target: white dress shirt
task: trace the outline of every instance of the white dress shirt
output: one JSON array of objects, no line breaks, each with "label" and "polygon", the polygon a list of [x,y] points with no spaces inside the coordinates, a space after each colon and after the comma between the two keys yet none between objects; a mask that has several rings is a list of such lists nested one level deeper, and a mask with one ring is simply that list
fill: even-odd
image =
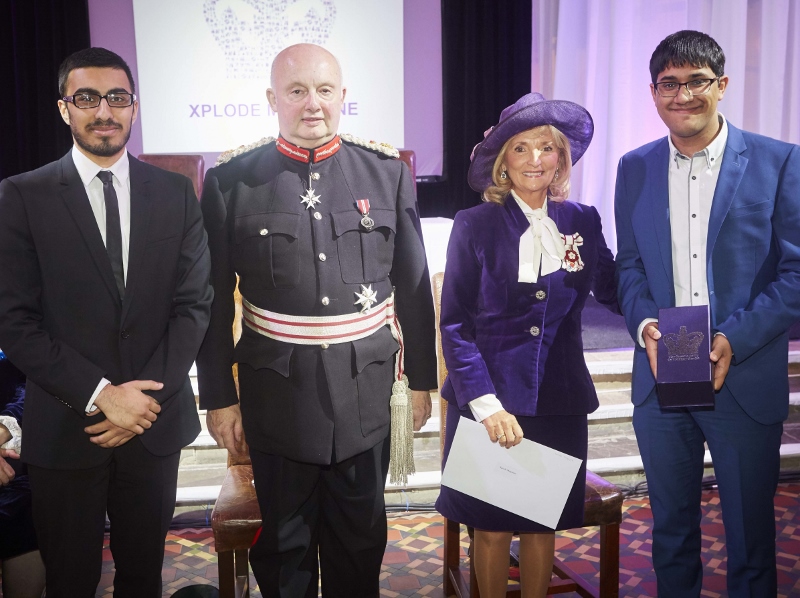
[{"label": "white dress shirt", "polygon": [[[108,168],[104,168],[96,164],[81,152],[77,146],[73,146],[72,158],[87,194],[89,202],[104,244],[106,243],[106,211],[103,190],[103,184],[96,176],[102,170],[108,170],[112,172],[112,179],[118,202],[121,231],[123,267],[123,275],[127,278],[130,232],[130,183],[128,154],[124,152],[118,161]],[[94,402],[102,389],[111,382],[104,378],[99,383],[89,400],[86,408],[86,412],[95,411]]]},{"label": "white dress shirt", "polygon": [[[670,153],[669,172],[668,176],[672,258],[675,300],[676,307],[708,305],[707,264],[707,242],[710,213],[728,135],[727,121],[720,113],[719,118],[721,128],[717,136],[706,148],[690,157],[681,154],[668,135]],[[639,345],[644,346],[642,331],[647,324],[658,320],[647,318],[638,327]]]},{"label": "white dress shirt", "polygon": [[[554,221],[547,216],[548,199],[546,197],[542,208],[535,210],[528,205],[512,190],[510,193],[528,220],[531,225],[520,236],[518,282],[536,283],[539,275],[544,276],[552,273],[561,268],[565,252],[565,243]],[[485,394],[467,403],[473,415],[478,422],[503,409],[501,402],[494,394]]]}]

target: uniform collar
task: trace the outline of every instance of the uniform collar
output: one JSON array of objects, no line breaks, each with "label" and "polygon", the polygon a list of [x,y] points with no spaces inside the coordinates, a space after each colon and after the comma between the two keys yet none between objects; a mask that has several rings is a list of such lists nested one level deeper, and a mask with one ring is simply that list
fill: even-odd
[{"label": "uniform collar", "polygon": [[341,148],[341,139],[337,134],[331,141],[319,147],[309,150],[295,145],[280,137],[276,140],[276,146],[279,152],[294,160],[303,163],[317,163],[334,155]]}]

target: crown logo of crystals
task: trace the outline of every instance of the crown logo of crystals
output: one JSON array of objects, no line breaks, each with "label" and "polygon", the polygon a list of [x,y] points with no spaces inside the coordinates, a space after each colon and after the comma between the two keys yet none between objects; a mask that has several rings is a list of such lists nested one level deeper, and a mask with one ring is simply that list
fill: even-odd
[{"label": "crown logo of crystals", "polygon": [[686,326],[681,326],[678,334],[672,333],[664,335],[664,342],[668,351],[668,361],[688,361],[701,359],[699,352],[699,348],[704,338],[704,333],[697,331],[688,333]]}]

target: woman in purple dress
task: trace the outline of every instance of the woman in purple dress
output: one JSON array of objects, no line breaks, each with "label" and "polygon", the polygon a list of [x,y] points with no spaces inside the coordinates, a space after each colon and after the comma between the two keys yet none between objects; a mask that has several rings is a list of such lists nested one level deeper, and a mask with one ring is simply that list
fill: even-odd
[{"label": "woman in purple dress", "polygon": [[[594,208],[567,200],[571,167],[585,153],[594,132],[590,114],[574,102],[545,100],[539,93],[530,93],[502,112],[499,123],[488,131],[473,152],[469,176],[470,187],[482,193],[485,203],[456,214],[448,248],[441,307],[442,346],[449,374],[441,392],[448,403],[445,448],[445,462],[461,417],[482,422],[491,441],[511,450],[525,437],[582,460],[582,465],[555,530],[566,529],[582,526],[587,448],[587,414],[598,408],[597,396],[584,360],[580,315],[590,290],[598,302],[618,313],[613,256],[605,244],[599,215]],[[523,596],[545,596],[551,576],[554,550],[554,530],[442,485],[437,508],[445,517],[476,528],[472,554],[482,597],[505,596],[512,533],[520,534],[520,570]]]}]

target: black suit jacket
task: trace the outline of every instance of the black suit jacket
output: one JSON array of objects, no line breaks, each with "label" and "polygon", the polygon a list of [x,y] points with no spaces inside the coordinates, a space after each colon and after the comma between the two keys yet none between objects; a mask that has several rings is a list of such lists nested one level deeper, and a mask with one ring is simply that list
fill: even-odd
[{"label": "black suit jacket", "polygon": [[147,449],[157,455],[168,455],[194,440],[200,428],[188,373],[207,328],[213,292],[209,285],[210,262],[200,209],[189,179],[143,163],[129,156],[131,199],[130,245],[125,299],[120,303],[109,259],[84,188],[70,153],[58,161],[0,182],[0,346],[28,378],[23,431],[23,460],[38,466],[57,469],[84,468],[102,464],[112,453],[91,443],[83,427],[101,421],[102,415],[86,417],[85,406],[103,376],[115,384],[137,379],[164,382],[163,390],[147,392],[163,405],[157,421],[140,438]]},{"label": "black suit jacket", "polygon": [[[412,389],[427,390],[436,386],[435,329],[430,284],[411,177],[403,162],[345,141],[336,154],[313,165],[315,191],[323,198],[314,210],[301,204],[310,166],[282,155],[272,142],[208,171],[205,181],[202,205],[212,256],[212,280],[217,293],[209,331],[197,360],[201,408],[218,409],[238,402],[230,365],[238,362],[243,422],[248,443],[255,449],[308,463],[329,464],[333,454],[339,462],[374,446],[389,434],[394,356],[399,346],[386,326],[364,339],[322,347],[282,342],[260,335],[245,326],[235,351],[231,331],[234,314],[233,291],[238,273],[240,291],[251,304],[277,313],[304,316],[333,316],[357,313],[356,295],[365,285],[376,292],[378,304],[387,298],[394,288],[396,307],[405,342],[405,369]],[[364,229],[355,200],[369,198],[374,229]]]}]

